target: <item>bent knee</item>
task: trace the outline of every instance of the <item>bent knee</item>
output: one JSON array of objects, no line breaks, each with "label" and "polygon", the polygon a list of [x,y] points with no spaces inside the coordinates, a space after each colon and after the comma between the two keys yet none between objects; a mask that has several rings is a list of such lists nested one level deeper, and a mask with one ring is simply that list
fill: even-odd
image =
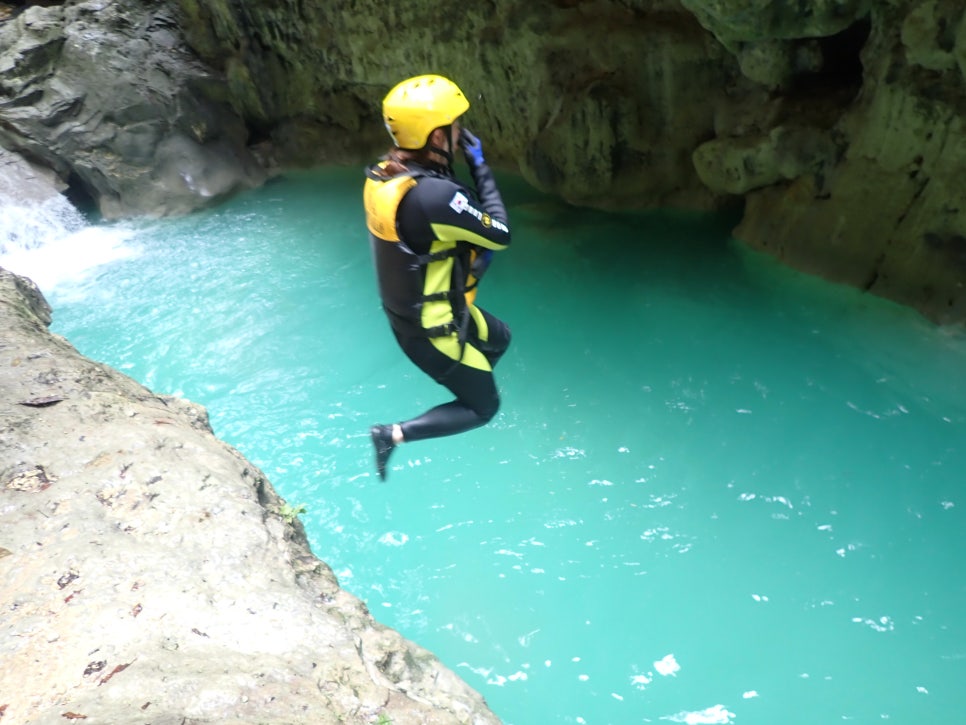
[{"label": "bent knee", "polygon": [[498,411],[500,406],[500,400],[499,396],[494,396],[491,400],[487,401],[484,405],[477,407],[476,412],[481,420],[481,425],[489,422],[494,418]]}]

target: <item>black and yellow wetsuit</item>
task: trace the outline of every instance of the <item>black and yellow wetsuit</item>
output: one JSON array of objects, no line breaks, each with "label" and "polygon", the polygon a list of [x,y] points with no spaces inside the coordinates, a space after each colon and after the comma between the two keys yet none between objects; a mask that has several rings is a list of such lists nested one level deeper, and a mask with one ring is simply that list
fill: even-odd
[{"label": "black and yellow wetsuit", "polygon": [[401,424],[405,440],[410,441],[458,433],[487,423],[496,413],[500,402],[492,370],[510,343],[510,332],[505,323],[473,304],[475,280],[484,270],[473,262],[485,250],[502,250],[510,244],[510,231],[505,207],[489,168],[482,166],[472,170],[477,191],[471,191],[442,167],[420,167],[411,164],[409,173],[386,177],[383,162],[369,167],[364,190],[365,211],[382,304],[394,333],[403,351],[419,368],[450,390],[457,398]]}]

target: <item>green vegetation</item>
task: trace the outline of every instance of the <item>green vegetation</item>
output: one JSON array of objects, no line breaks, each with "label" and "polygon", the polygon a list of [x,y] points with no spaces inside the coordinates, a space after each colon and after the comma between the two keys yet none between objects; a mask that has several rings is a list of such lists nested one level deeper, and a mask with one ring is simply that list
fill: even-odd
[{"label": "green vegetation", "polygon": [[279,508],[278,513],[287,523],[291,523],[300,515],[306,512],[307,508],[306,504],[302,503],[293,506],[287,503],[285,503]]}]

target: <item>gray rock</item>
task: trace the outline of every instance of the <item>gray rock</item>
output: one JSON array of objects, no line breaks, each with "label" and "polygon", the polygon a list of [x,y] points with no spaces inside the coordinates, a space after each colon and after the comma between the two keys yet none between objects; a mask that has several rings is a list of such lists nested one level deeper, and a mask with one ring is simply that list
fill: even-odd
[{"label": "gray rock", "polygon": [[768,134],[758,138],[748,137],[715,139],[698,146],[693,155],[694,165],[703,182],[710,188],[721,193],[742,194],[786,180],[793,180],[809,174],[821,174],[833,165],[839,151],[828,135],[816,129],[776,126]]},{"label": "gray rock", "polygon": [[681,0],[682,4],[694,13],[701,23],[729,48],[734,48],[743,42],[767,39],[789,39],[819,37],[833,35],[847,28],[857,20],[866,16],[874,4],[873,0],[810,0],[807,6],[782,0]]},{"label": "gray rock", "polygon": [[0,642],[0,715],[4,722],[50,724],[83,718],[87,723],[373,723],[499,723],[479,695],[427,651],[373,620],[363,603],[340,588],[331,570],[311,553],[302,526],[259,470],[211,433],[204,409],[187,401],[156,395],[118,372],[83,357],[65,340],[49,333],[50,309],[33,282],[0,269]]},{"label": "gray rock", "polygon": [[67,188],[57,175],[48,168],[30,163],[20,155],[0,147],[0,206],[12,205],[20,203],[39,205],[59,197],[61,192]]},{"label": "gray rock", "polygon": [[221,83],[179,42],[180,31],[169,10],[155,3],[117,3],[96,0],[45,7],[32,6],[0,26],[0,145],[41,161],[95,200],[103,217],[184,213],[225,197],[234,191],[262,183],[266,174],[246,145],[248,130],[231,108]]},{"label": "gray rock", "polygon": [[955,240],[966,236],[966,211],[959,182],[964,154],[962,87],[966,71],[966,10],[959,0],[822,0],[792,3],[779,0],[657,0],[537,3],[512,0],[466,6],[441,43],[434,22],[450,6],[435,0],[392,5],[344,0],[313,4],[293,0],[85,2],[30,8],[0,25],[0,144],[45,164],[96,201],[104,214],[175,213],[210,203],[259,180],[267,169],[362,162],[385,150],[388,140],[378,116],[384,92],[404,76],[435,69],[455,78],[473,103],[465,121],[484,140],[491,165],[520,173],[534,186],[576,205],[609,209],[673,207],[703,210],[740,205],[746,212],[734,236],[792,266],[913,306],[937,322],[966,322],[966,272],[957,243],[930,244],[929,239]]},{"label": "gray rock", "polygon": [[377,3],[364,11],[344,0],[309,7],[295,2],[248,1],[243,12],[227,0],[177,0],[186,18],[186,40],[208,64],[224,73],[242,116],[271,129],[272,149],[282,164],[314,152],[316,162],[342,161],[362,147],[387,143],[378,123],[380,97],[400,77],[438,68],[458,81],[472,100],[467,122],[483,138],[492,164],[518,170],[532,185],[576,205],[615,209],[673,206],[707,210],[741,203],[746,213],[734,236],[798,268],[913,306],[937,322],[966,322],[966,274],[958,243],[929,244],[928,239],[955,240],[966,236],[966,209],[954,179],[962,159],[963,118],[961,98],[966,56],[964,5],[956,0],[820,0],[792,3],[781,0],[651,0],[635,2],[502,2],[498,14],[486,5],[467,6],[443,43],[429,39],[427,19],[442,11],[439,2],[410,3],[385,13]]}]

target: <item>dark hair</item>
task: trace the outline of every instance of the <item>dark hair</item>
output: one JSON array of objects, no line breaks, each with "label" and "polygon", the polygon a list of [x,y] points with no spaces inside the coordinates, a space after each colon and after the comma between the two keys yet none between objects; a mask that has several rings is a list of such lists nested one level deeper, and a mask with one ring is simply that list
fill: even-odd
[{"label": "dark hair", "polygon": [[440,166],[439,162],[432,158],[435,155],[428,144],[422,148],[415,150],[403,149],[396,147],[391,147],[383,158],[386,163],[383,167],[383,173],[387,176],[393,176],[410,171],[409,163],[414,163],[420,166],[427,167]]},{"label": "dark hair", "polygon": [[388,176],[395,176],[409,170],[407,162],[411,161],[420,162],[419,156],[425,155],[425,149],[417,151],[404,150],[397,147],[391,147],[384,157],[386,163],[383,169],[384,173]]}]

